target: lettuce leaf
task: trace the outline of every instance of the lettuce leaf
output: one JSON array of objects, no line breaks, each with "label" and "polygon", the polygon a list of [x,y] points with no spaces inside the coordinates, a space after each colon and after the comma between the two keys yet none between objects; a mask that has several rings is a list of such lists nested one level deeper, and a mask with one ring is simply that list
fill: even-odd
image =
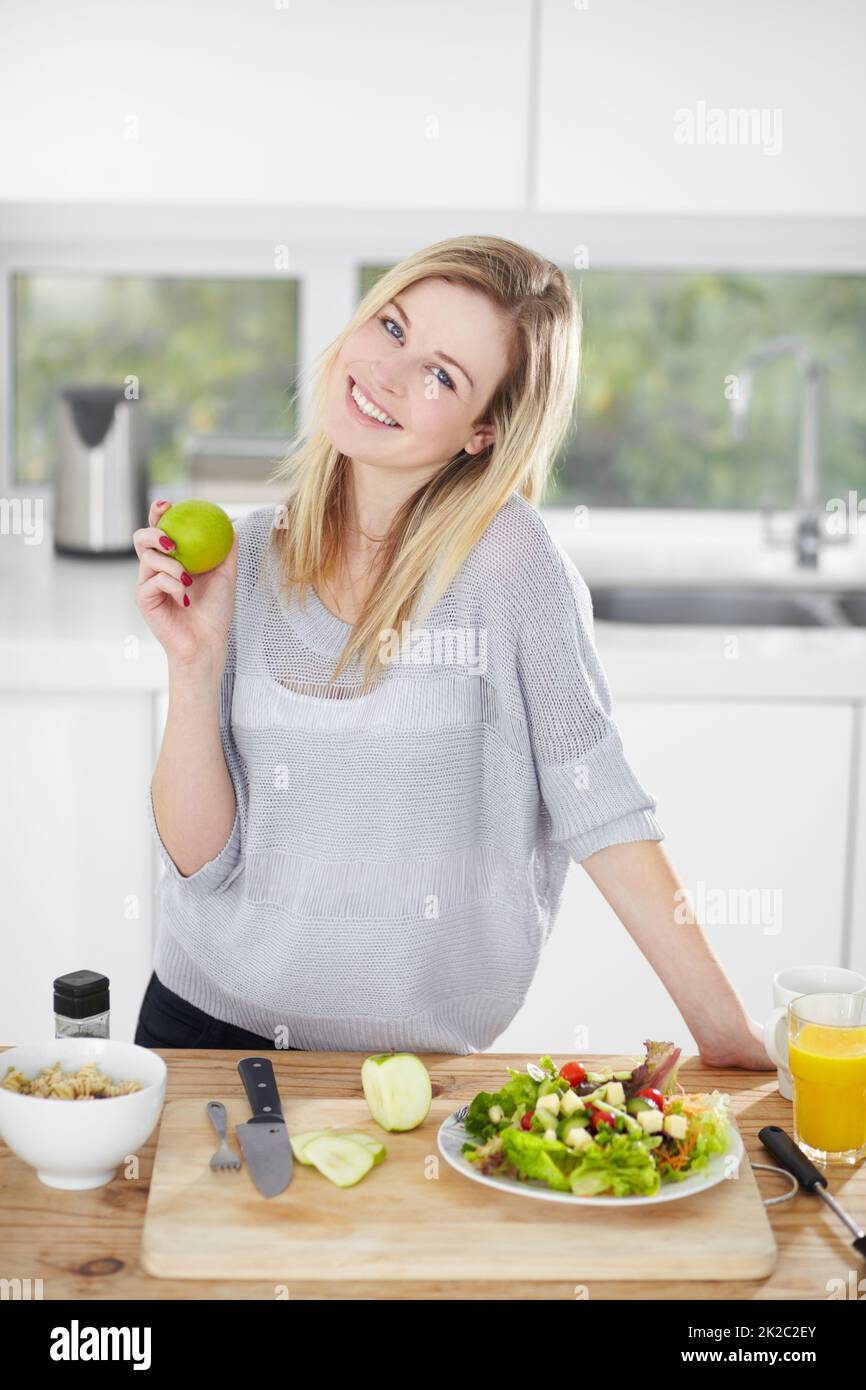
[{"label": "lettuce leaf", "polygon": [[539,1085],[528,1073],[517,1071],[509,1067],[512,1079],[504,1085],[499,1093],[500,1101],[507,1115],[512,1115],[515,1109],[521,1104],[527,1110],[535,1107],[538,1093]]},{"label": "lettuce leaf", "polygon": [[473,1098],[463,1123],[466,1130],[484,1142],[498,1132],[498,1126],[489,1119],[488,1111],[493,1104],[498,1102],[499,1098],[497,1094],[482,1091]]},{"label": "lettuce leaf", "polygon": [[579,1165],[571,1175],[570,1188],[578,1197],[608,1192],[617,1197],[631,1194],[654,1195],[660,1187],[660,1178],[651,1150],[654,1146],[651,1137],[641,1137],[627,1132],[615,1133],[603,1127],[600,1131],[600,1136],[581,1152]]},{"label": "lettuce leaf", "polygon": [[521,1176],[543,1181],[556,1190],[569,1191],[569,1175],[576,1163],[575,1154],[560,1140],[547,1140],[535,1133],[516,1129],[507,1129],[502,1132],[503,1146],[508,1160]]},{"label": "lettuce leaf", "polygon": [[670,1042],[646,1041],[644,1045],[646,1050],[645,1060],[632,1073],[630,1080],[625,1083],[625,1093],[627,1098],[633,1098],[641,1090],[652,1087],[657,1089],[664,1095],[673,1094],[677,1079],[677,1074],[682,1051]]},{"label": "lettuce leaf", "polygon": [[[507,1067],[511,1079],[498,1091],[494,1093],[483,1091],[476,1095],[470,1105],[464,1124],[467,1132],[485,1141],[499,1131],[499,1126],[490,1121],[488,1111],[495,1104],[501,1105],[506,1121],[511,1121],[515,1116],[515,1112],[522,1107],[521,1114],[536,1107],[539,1085],[528,1073]],[[542,1063],[548,1062],[555,1076],[555,1070],[549,1058],[541,1058]]]}]

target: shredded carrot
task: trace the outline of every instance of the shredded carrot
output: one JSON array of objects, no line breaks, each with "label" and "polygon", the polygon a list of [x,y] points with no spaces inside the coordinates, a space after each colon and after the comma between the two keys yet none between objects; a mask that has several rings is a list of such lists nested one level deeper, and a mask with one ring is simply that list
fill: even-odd
[{"label": "shredded carrot", "polygon": [[688,1149],[669,1156],[665,1155],[660,1158],[660,1164],[668,1166],[678,1171],[686,1165],[690,1159],[694,1148],[694,1143]]},{"label": "shredded carrot", "polygon": [[672,1153],[656,1150],[654,1155],[659,1168],[667,1167],[675,1171],[680,1171],[690,1163],[697,1145],[698,1134],[692,1132],[691,1120],[704,1116],[711,1107],[707,1105],[707,1097],[705,1093],[688,1093],[681,1089],[680,1094],[674,1097],[680,1102],[677,1113],[683,1113],[690,1122],[689,1131],[684,1140],[674,1141],[677,1145],[676,1151]]},{"label": "shredded carrot", "polygon": [[671,1155],[658,1153],[658,1161],[661,1166],[666,1165],[678,1171],[690,1161],[697,1142],[697,1136],[687,1134],[686,1139],[682,1141],[675,1141],[679,1144],[677,1151]]}]

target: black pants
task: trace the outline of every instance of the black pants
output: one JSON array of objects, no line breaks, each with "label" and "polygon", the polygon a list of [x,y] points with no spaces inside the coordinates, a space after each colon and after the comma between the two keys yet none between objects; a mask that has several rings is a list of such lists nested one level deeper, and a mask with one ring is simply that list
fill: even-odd
[{"label": "black pants", "polygon": [[222,1048],[226,1049],[247,1048],[261,1052],[267,1050],[302,1050],[293,1048],[277,1049],[275,1041],[221,1021],[194,1006],[167,988],[153,971],[143,999],[134,1039],[134,1043],[147,1047],[176,1048]]}]

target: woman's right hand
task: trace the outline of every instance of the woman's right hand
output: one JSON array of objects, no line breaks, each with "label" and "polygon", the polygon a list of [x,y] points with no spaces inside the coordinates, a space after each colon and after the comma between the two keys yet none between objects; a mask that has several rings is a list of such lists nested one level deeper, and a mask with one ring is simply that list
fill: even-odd
[{"label": "woman's right hand", "polygon": [[173,546],[166,534],[155,525],[171,506],[169,502],[153,502],[149,514],[149,525],[133,532],[133,543],[140,560],[136,604],[149,628],[166,651],[170,666],[202,669],[219,676],[224,668],[229,630],[234,611],[237,564],[237,535],[226,559],[213,570],[194,576],[188,575],[179,561],[172,557]]}]

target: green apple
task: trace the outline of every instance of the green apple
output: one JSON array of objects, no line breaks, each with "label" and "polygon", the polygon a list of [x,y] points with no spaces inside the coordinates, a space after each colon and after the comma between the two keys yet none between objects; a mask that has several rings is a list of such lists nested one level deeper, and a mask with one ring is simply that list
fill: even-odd
[{"label": "green apple", "polygon": [[420,1058],[414,1054],[393,1052],[369,1057],[362,1063],[361,1074],[362,1087],[372,1118],[386,1131],[407,1131],[415,1128],[427,1118],[432,1100],[432,1087],[429,1073]]},{"label": "green apple", "polygon": [[175,542],[176,549],[171,553],[190,574],[200,574],[214,569],[225,560],[231,550],[234,537],[234,529],[230,518],[221,507],[203,499],[186,499],[171,506],[157,522],[157,526]]}]

